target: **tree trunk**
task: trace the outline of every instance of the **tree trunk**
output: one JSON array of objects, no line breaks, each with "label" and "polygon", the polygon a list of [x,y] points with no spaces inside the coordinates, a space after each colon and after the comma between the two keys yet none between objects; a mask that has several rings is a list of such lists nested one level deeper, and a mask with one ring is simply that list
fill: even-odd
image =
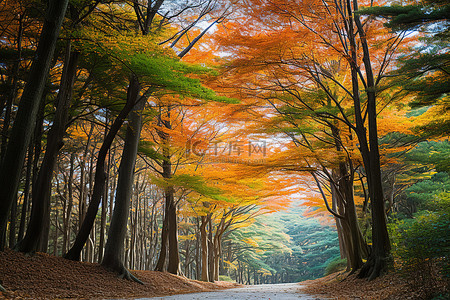
[{"label": "tree trunk", "polygon": [[168,211],[169,201],[166,195],[165,207],[164,220],[163,220],[161,236],[161,245],[159,257],[155,268],[155,271],[160,271],[160,272],[164,271],[167,253],[168,235],[168,215],[169,215]]},{"label": "tree trunk", "polygon": [[66,208],[64,212],[64,229],[62,249],[61,253],[65,253],[67,250],[70,242],[71,222],[71,217],[73,205],[73,190],[72,190],[74,170],[74,164],[75,154],[71,152],[69,163],[69,175],[66,183],[68,196]]},{"label": "tree trunk", "polygon": [[[105,239],[106,223],[108,203],[109,187],[109,180],[107,179],[105,181],[105,185],[102,205],[101,214],[100,234],[99,241],[99,245],[98,252],[99,250],[98,261],[100,264],[103,259],[103,255],[105,243]],[[106,172],[106,178],[110,177],[109,176],[111,167],[111,160],[114,160],[114,153],[109,152],[108,163],[107,169]],[[107,134],[105,131],[105,138]],[[112,202],[112,197],[110,201]]]},{"label": "tree trunk", "polygon": [[[359,105],[359,97],[354,97],[355,113],[357,117],[357,134],[360,144],[365,169],[367,173],[369,194],[372,206],[372,240],[373,244],[370,256],[358,275],[361,278],[366,277],[371,280],[379,276],[386,268],[390,250],[390,243],[387,228],[382,185],[380,159],[378,144],[377,117],[376,102],[376,88],[365,31],[357,14],[354,18],[363,52],[363,61],[365,69],[367,87],[366,91],[367,95],[367,110],[369,141],[367,141],[365,129],[361,119],[361,109],[356,110]],[[357,75],[352,73],[352,79],[353,85],[357,84]],[[355,13],[358,9],[358,5],[357,1],[353,1],[353,10]],[[356,72],[356,67],[353,63],[351,72]],[[352,54],[352,58],[356,63],[356,54]],[[352,42],[354,46],[357,43]],[[350,6],[350,1],[347,5]]]},{"label": "tree trunk", "polygon": [[200,234],[201,236],[201,280],[204,281],[208,282],[209,281],[208,254],[208,241],[206,229],[207,223],[207,216],[201,216]]},{"label": "tree trunk", "polygon": [[22,239],[25,231],[25,227],[27,218],[27,210],[29,201],[29,197],[31,188],[31,179],[33,164],[33,143],[30,143],[30,145],[28,151],[27,162],[25,182],[24,188],[24,192],[23,203],[21,211],[21,216],[18,236],[17,239],[20,240]]},{"label": "tree trunk", "polygon": [[214,253],[213,232],[212,218],[209,218],[208,221],[209,226],[208,237],[208,262],[209,278],[210,282],[214,282],[215,275],[214,262]]},{"label": "tree trunk", "polygon": [[169,198],[168,219],[168,237],[169,251],[168,272],[174,274],[179,274],[179,268],[180,260],[179,256],[178,233],[177,209],[174,197],[174,190],[173,186],[169,186],[167,190]]},{"label": "tree trunk", "polygon": [[[32,135],[43,93],[56,45],[56,43],[69,0],[48,1],[46,18],[42,29],[38,46],[36,53],[36,58],[33,62],[28,80],[23,92],[14,124],[12,129],[3,160],[0,167],[0,233],[5,232],[6,228],[7,220],[11,205],[15,199],[28,145]],[[4,248],[4,244],[0,244],[0,250]]]},{"label": "tree trunk", "polygon": [[68,42],[66,53],[66,59],[61,80],[60,91],[56,100],[56,110],[55,117],[47,138],[47,146],[41,167],[39,171],[36,183],[33,187],[32,200],[32,207],[31,218],[24,238],[17,246],[17,250],[26,253],[37,251],[40,240],[43,246],[41,250],[45,248],[48,231],[44,232],[45,227],[50,221],[50,201],[53,173],[59,149],[62,147],[64,134],[65,134],[72,91],[76,73],[77,64],[79,53],[71,51],[70,42]]},{"label": "tree trunk", "polygon": [[198,218],[196,218],[197,224],[196,233],[195,252],[195,264],[196,262],[195,269],[195,279],[198,280],[207,281],[209,280],[204,280],[202,275],[201,274],[201,261],[203,257],[203,253],[201,256],[200,251],[200,246],[201,248],[200,239],[201,241],[200,234],[199,222]]},{"label": "tree trunk", "polygon": [[[92,196],[86,215],[72,247],[64,257],[71,260],[80,260],[81,252],[88,238],[96,217],[101,199],[104,193],[106,177],[105,168],[105,162],[107,153],[117,133],[121,127],[126,117],[135,105],[137,100],[136,98],[139,90],[137,79],[133,77],[130,81],[130,84],[127,93],[127,100],[126,104],[114,121],[98,152]],[[139,100],[144,102],[144,98]]]},{"label": "tree trunk", "polygon": [[[108,234],[108,238],[106,243],[102,266],[119,273],[123,277],[130,279],[136,279],[125,269],[123,259],[124,241],[127,231],[127,222],[129,214],[130,204],[132,193],[133,179],[142,123],[141,111],[146,103],[142,100],[130,114],[125,138],[125,142],[121,162],[119,168],[119,175],[116,193],[116,197],[114,210]],[[129,97],[136,101],[139,95],[140,87],[136,77],[131,80]]]}]

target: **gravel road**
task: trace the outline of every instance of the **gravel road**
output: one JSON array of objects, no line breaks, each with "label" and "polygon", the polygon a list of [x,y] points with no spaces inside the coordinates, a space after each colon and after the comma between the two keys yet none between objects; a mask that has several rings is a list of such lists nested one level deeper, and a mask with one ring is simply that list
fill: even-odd
[{"label": "gravel road", "polygon": [[160,297],[146,298],[137,299],[142,300],[148,299],[150,300],[159,299],[194,300],[198,299],[219,300],[230,300],[234,299],[245,300],[283,300],[296,299],[311,300],[322,299],[302,293],[300,289],[301,285],[294,283],[290,283],[288,284],[271,284],[247,286],[243,287],[223,290],[212,292],[207,292]]}]

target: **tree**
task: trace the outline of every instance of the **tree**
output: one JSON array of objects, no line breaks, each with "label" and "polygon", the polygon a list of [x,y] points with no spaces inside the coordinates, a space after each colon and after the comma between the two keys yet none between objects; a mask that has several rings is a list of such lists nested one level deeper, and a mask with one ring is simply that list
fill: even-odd
[{"label": "tree", "polygon": [[140,112],[143,108],[146,102],[141,99],[139,103],[139,81],[135,78],[129,81],[134,85],[129,87],[127,98],[129,98],[131,102],[136,103],[134,110],[129,115],[124,147],[121,161],[119,169],[119,176],[118,180],[114,211],[112,217],[102,262],[101,265],[116,272],[122,277],[140,282],[140,281],[127,271],[123,264],[123,257],[124,241],[127,230],[127,226],[132,190],[132,185],[140,135],[142,124],[142,117]]},{"label": "tree", "polygon": [[60,90],[56,102],[56,112],[51,129],[47,138],[47,145],[43,161],[36,180],[32,196],[32,210],[31,217],[25,237],[16,247],[20,252],[33,252],[38,250],[39,241],[43,238],[44,224],[49,223],[50,211],[50,204],[51,184],[55,165],[59,150],[62,146],[63,142],[63,136],[65,132],[68,119],[72,91],[75,79],[79,54],[78,52],[71,51],[71,45],[69,40],[66,49],[66,56],[63,73],[61,79]]},{"label": "tree", "polygon": [[412,31],[425,36],[421,36],[422,44],[415,44],[404,54],[399,63],[399,68],[391,73],[395,76],[393,82],[402,88],[403,92],[413,96],[410,106],[414,108],[421,107],[427,107],[429,111],[423,116],[424,124],[417,127],[417,132],[427,132],[423,135],[439,136],[448,135],[449,129],[448,119],[442,117],[448,110],[448,97],[450,82],[449,70],[450,56],[445,50],[448,46],[449,29],[448,25],[450,6],[447,1],[435,0],[426,0],[410,5],[397,5],[365,8],[360,14],[370,14],[387,19],[385,26],[395,32]]},{"label": "tree", "polygon": [[[32,68],[29,75],[29,79],[22,94],[18,112],[14,123],[4,157],[0,164],[0,184],[1,188],[0,197],[0,232],[3,233],[6,229],[7,217],[12,204],[15,200],[21,172],[24,162],[25,156],[37,115],[40,104],[42,100],[42,95],[55,49],[56,43],[68,4],[68,0],[61,1],[49,1],[46,13],[46,18],[41,33],[36,58],[33,62]],[[3,243],[0,247],[3,250]]]},{"label": "tree", "polygon": [[[320,112],[325,119],[343,124],[352,130],[356,135],[368,184],[368,192],[372,207],[373,247],[369,258],[359,275],[372,279],[380,275],[385,268],[390,248],[384,208],[384,197],[381,186],[380,157],[378,146],[377,113],[377,99],[379,99],[380,83],[403,36],[390,35],[383,31],[381,24],[371,20],[363,20],[354,12],[358,11],[358,1],[348,1],[341,3],[326,1],[295,3],[284,1],[252,1],[250,5],[244,5],[245,16],[228,29],[233,29],[223,41],[224,50],[241,54],[227,67],[230,74],[235,73],[246,84],[240,89],[249,94],[260,86],[262,81],[267,84],[267,94],[259,94],[258,97],[271,97],[275,91],[297,84],[306,89],[319,88],[336,107],[335,114]],[[341,78],[330,72],[327,67],[332,61],[337,61],[345,77]],[[376,48],[369,45],[369,41],[378,38]],[[265,34],[254,35],[256,28],[264,30]],[[336,95],[331,87],[337,87],[341,92]],[[351,106],[347,109],[345,104],[350,102]],[[272,68],[270,72],[264,71],[268,67]],[[381,62],[375,65],[374,61]],[[326,84],[331,81],[332,85]]]}]

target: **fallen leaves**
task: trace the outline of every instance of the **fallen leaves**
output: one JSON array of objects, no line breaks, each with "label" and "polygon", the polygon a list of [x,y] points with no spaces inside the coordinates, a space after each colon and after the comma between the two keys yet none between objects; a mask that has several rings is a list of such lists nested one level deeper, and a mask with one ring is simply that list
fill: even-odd
[{"label": "fallen leaves", "polygon": [[321,295],[328,298],[342,300],[346,299],[383,300],[417,299],[415,292],[411,290],[405,280],[396,273],[390,273],[370,281],[363,279],[358,279],[355,274],[349,276],[348,273],[337,272],[318,279],[304,282],[306,285],[303,291],[317,296]]},{"label": "fallen leaves", "polygon": [[77,299],[150,297],[174,294],[206,291],[234,287],[232,283],[219,282],[215,283],[208,283],[192,280],[167,273],[150,271],[133,271],[134,275],[144,282],[144,285],[118,278],[116,274],[108,271],[97,264],[82,262],[76,262],[42,253],[37,253],[33,256],[29,256],[7,249],[0,253],[0,280],[7,291],[6,293],[0,293],[0,299],[53,299],[70,298]]}]

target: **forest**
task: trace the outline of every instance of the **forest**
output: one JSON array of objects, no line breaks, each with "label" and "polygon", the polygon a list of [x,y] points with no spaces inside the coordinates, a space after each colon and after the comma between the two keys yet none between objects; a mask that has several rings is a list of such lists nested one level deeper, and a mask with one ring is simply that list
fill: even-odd
[{"label": "forest", "polygon": [[[185,0],[0,0],[0,252],[8,248],[29,255],[42,252],[74,261],[97,263],[123,278],[142,283],[132,270],[155,270],[206,282],[229,281],[245,284],[267,284],[304,281],[342,270],[371,281],[387,273],[398,273],[424,299],[445,299],[450,294],[450,95],[449,3],[445,0],[340,0]],[[8,290],[0,278],[0,291]]]}]

